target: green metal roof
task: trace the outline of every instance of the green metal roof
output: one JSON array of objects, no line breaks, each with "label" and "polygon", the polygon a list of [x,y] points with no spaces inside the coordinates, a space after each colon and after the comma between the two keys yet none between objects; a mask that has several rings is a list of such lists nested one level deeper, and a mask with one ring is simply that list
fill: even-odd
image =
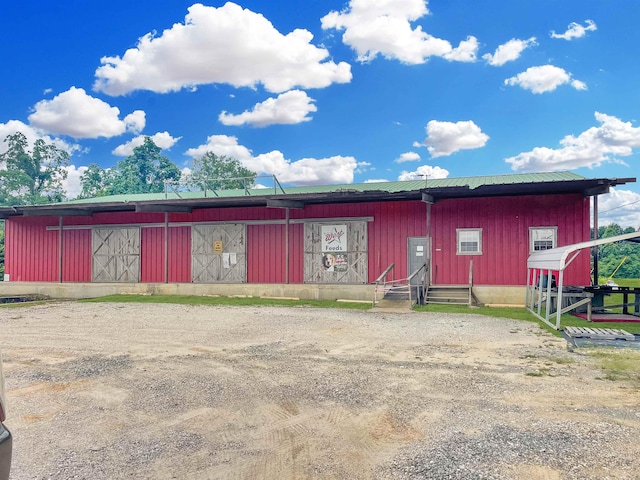
[{"label": "green metal roof", "polygon": [[387,182],[377,182],[354,184],[344,184],[313,186],[283,187],[284,192],[279,188],[253,188],[246,191],[242,189],[212,191],[206,192],[175,192],[144,194],[132,194],[105,196],[63,202],[68,205],[98,203],[109,203],[168,200],[214,198],[227,198],[252,196],[295,195],[352,192],[381,192],[394,193],[412,191],[418,191],[422,189],[457,187],[466,187],[472,190],[483,186],[554,182],[584,180],[583,176],[570,172],[553,172],[547,173],[512,174],[502,175],[433,179]]}]

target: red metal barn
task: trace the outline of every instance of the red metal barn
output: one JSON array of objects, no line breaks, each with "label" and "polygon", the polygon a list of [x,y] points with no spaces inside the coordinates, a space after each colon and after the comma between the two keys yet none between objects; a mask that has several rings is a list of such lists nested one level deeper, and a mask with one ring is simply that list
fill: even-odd
[{"label": "red metal barn", "polygon": [[[467,285],[473,262],[473,282],[478,298],[486,303],[523,303],[527,258],[533,251],[584,241],[590,239],[590,197],[607,192],[610,187],[636,179],[589,179],[570,173],[554,173],[416,181],[317,187],[217,192],[217,196],[207,198],[201,193],[137,195],[98,198],[41,206],[1,207],[0,213],[6,220],[5,288],[38,281],[65,287],[71,297],[74,284],[109,285],[119,291],[137,291],[157,285],[172,285],[176,292],[189,293],[188,285],[199,286],[193,292],[230,292],[263,295],[351,298],[371,299],[371,284],[392,264],[395,279],[406,279],[419,265],[428,264],[431,285]],[[567,284],[584,285],[590,284],[590,258],[585,251],[565,277]],[[135,284],[139,290],[127,289]]]}]

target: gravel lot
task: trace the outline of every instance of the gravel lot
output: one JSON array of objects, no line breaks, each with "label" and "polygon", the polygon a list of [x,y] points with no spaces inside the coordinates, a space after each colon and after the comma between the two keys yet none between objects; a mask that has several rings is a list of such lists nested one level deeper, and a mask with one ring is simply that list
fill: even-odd
[{"label": "gravel lot", "polygon": [[15,436],[13,479],[117,479],[121,478],[256,479],[637,479],[640,448],[640,393],[626,383],[604,380],[594,360],[583,352],[569,352],[564,341],[528,323],[486,317],[420,313],[396,314],[304,308],[213,307],[170,305],[62,303],[0,310],[0,346],[4,352],[10,410],[8,424]]}]

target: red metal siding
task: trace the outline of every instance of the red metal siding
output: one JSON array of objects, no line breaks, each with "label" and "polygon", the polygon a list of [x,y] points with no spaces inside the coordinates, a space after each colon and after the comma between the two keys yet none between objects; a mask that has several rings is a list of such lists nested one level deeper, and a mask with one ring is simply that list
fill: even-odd
[{"label": "red metal siding", "polygon": [[[558,227],[558,246],[589,240],[589,207],[588,200],[579,195],[548,195],[540,196],[505,197],[482,199],[461,199],[440,201],[433,206],[433,218],[432,234],[434,247],[433,258],[433,280],[440,284],[463,284],[468,282],[470,260],[474,262],[474,283],[484,285],[522,285],[526,283],[526,262],[529,255],[529,227],[540,227],[551,226]],[[460,228],[482,228],[482,255],[456,255],[456,231]],[[565,284],[589,284],[589,253],[584,251],[566,271]]]},{"label": "red metal siding", "polygon": [[169,227],[169,283],[191,283],[191,228],[185,226],[181,227]]},{"label": "red metal siding", "polygon": [[92,251],[91,240],[91,230],[65,230],[63,236],[63,282],[91,282],[92,277],[91,272],[92,265],[91,264]]},{"label": "red metal siding", "polygon": [[[475,283],[487,285],[523,285],[526,281],[526,261],[529,254],[529,227],[558,226],[558,246],[589,239],[589,201],[578,195],[548,195],[538,196],[445,200],[432,205],[433,276],[436,283],[467,283],[469,260],[474,259]],[[372,283],[389,264],[395,263],[395,278],[407,277],[407,238],[426,236],[426,204],[419,201],[394,202],[329,205],[310,205],[301,210],[291,209],[291,219],[356,218],[371,217],[375,220],[368,223],[368,278]],[[58,225],[58,218],[28,217],[7,220],[7,247],[6,270],[13,281],[58,281],[58,232],[45,227]],[[247,225],[247,251],[248,283],[282,283],[286,281],[285,224]],[[91,281],[91,230],[68,230],[64,232],[63,281]],[[169,215],[170,222],[194,222],[221,221],[230,223],[243,220],[284,221],[286,212],[282,209],[252,207],[248,208],[197,209],[192,213],[173,213]],[[164,282],[164,226],[141,228],[141,282]],[[191,279],[191,230],[189,226],[170,226],[169,231],[169,283],[189,283]],[[164,224],[164,214],[127,212],[97,214],[92,217],[70,217],[64,219],[64,225],[145,224]],[[304,224],[292,223],[289,228],[290,266],[289,283],[303,283],[304,255]],[[456,256],[456,232],[457,228],[482,228],[482,256]],[[587,284],[589,280],[589,253],[584,251],[567,271],[566,284]]]},{"label": "red metal siding", "polygon": [[286,225],[272,225],[249,225],[247,228],[247,279],[248,283],[286,283]]},{"label": "red metal siding", "polygon": [[59,253],[58,232],[54,230],[47,230],[46,226],[53,226],[58,224],[58,218],[42,217],[31,217],[27,218],[11,218],[6,221],[5,248],[5,273],[10,275],[10,281],[35,281],[52,282],[59,281],[58,264]]},{"label": "red metal siding", "polygon": [[165,281],[165,272],[164,255],[165,245],[164,241],[165,227],[148,227],[141,229],[140,254],[140,281],[144,283],[160,283]]}]

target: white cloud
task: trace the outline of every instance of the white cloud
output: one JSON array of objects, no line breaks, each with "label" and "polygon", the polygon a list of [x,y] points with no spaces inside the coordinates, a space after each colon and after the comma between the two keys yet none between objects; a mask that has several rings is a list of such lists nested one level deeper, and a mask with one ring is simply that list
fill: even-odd
[{"label": "white cloud", "polygon": [[578,90],[585,90],[587,87],[585,83],[578,80],[571,81],[572,75],[561,68],[549,64],[541,66],[531,67],[515,76],[505,80],[503,84],[513,86],[518,85],[524,89],[530,90],[535,94],[539,94],[555,90],[559,86],[569,83]]},{"label": "white cloud", "polygon": [[54,145],[58,148],[67,152],[71,155],[82,150],[81,146],[77,144],[71,144],[61,139],[49,136],[18,120],[11,120],[4,124],[0,123],[0,153],[3,153],[7,151],[7,146],[4,140],[5,140],[7,136],[12,135],[18,132],[22,133],[26,137],[29,147],[32,148],[36,139],[41,139],[45,141],[45,143]]},{"label": "white cloud", "polygon": [[591,127],[577,136],[567,135],[560,142],[562,148],[554,149],[546,147],[537,147],[530,151],[521,153],[504,161],[512,165],[512,170],[533,171],[557,171],[574,169],[582,167],[597,167],[606,162],[623,163],[616,157],[624,157],[632,155],[634,148],[640,148],[640,127],[633,127],[630,122],[624,122],[613,116],[595,112],[595,118],[601,124],[597,127]]},{"label": "white cloud", "polygon": [[218,8],[195,4],[189,7],[184,24],[175,24],[157,37],[150,33],[139,39],[137,46],[126,51],[123,56],[105,57],[101,59],[102,66],[97,69],[94,89],[112,95],[121,95],[140,89],[163,93],[205,84],[224,83],[239,87],[254,87],[259,83],[271,92],[283,92],[298,86],[305,88],[323,88],[335,83],[348,83],[352,77],[349,64],[342,62],[338,64],[328,60],[328,50],[309,44],[314,36],[306,30],[297,29],[284,36],[263,16],[230,2]]},{"label": "white cloud", "polygon": [[418,167],[414,172],[402,171],[398,178],[399,181],[412,180],[423,179],[426,177],[427,184],[429,179],[436,179],[447,178],[449,175],[449,171],[440,167],[436,166],[423,165],[423,166]]},{"label": "white cloud", "polygon": [[429,152],[433,158],[450,155],[460,150],[469,149],[476,149],[484,146],[489,139],[489,136],[482,132],[480,128],[472,121],[447,122],[432,120],[427,123],[426,129],[427,137],[421,145],[427,146]]},{"label": "white cloud", "polygon": [[270,98],[265,101],[254,106],[253,111],[247,111],[237,115],[229,114],[224,110],[219,116],[219,121],[225,125],[231,125],[238,126],[248,124],[260,127],[277,124],[296,124],[312,120],[307,114],[317,111],[316,107],[313,103],[315,100],[309,97],[304,91],[298,90],[293,90],[282,94],[275,98]]},{"label": "white cloud", "polygon": [[50,100],[42,100],[35,105],[34,111],[29,117],[29,122],[35,127],[52,133],[70,136],[76,138],[93,138],[104,137],[108,138],[119,135],[129,130],[141,130],[145,123],[145,113],[139,110],[132,113],[123,120],[119,120],[120,110],[116,107],[112,107],[104,101],[89,95],[81,88],[71,87],[68,91],[61,93]]},{"label": "white cloud", "polygon": [[571,82],[571,86],[577,90],[586,90],[588,89],[587,84],[579,80],[572,80]]},{"label": "white cloud", "polygon": [[70,165],[66,167],[67,173],[67,178],[62,181],[62,185],[68,199],[72,199],[76,197],[80,194],[82,190],[81,177],[88,168],[89,167],[83,166],[77,167],[74,165]]},{"label": "white cloud", "polygon": [[421,159],[420,155],[414,152],[407,152],[402,154],[394,161],[397,163],[403,163],[407,162],[418,161]]},{"label": "white cloud", "polygon": [[139,110],[137,110],[132,113],[126,116],[124,120],[126,127],[127,132],[131,133],[136,134],[140,133],[144,128],[146,124],[146,112]]},{"label": "white cloud", "polygon": [[513,61],[519,58],[521,54],[526,48],[537,45],[535,36],[526,40],[518,39],[512,39],[496,48],[494,54],[486,54],[482,56],[491,66],[502,66],[508,62]]},{"label": "white cloud", "polygon": [[611,188],[610,193],[598,197],[599,225],[606,225],[612,223],[616,223],[624,228],[628,227],[632,227],[637,230],[640,228],[640,194],[629,190],[623,190],[615,188]]},{"label": "white cloud", "polygon": [[308,158],[292,161],[285,158],[283,153],[277,150],[255,156],[248,148],[239,144],[236,136],[214,135],[207,138],[207,144],[187,150],[186,155],[193,157],[199,157],[210,151],[216,154],[236,158],[247,168],[260,174],[275,175],[281,183],[304,185],[322,185],[338,183],[353,183],[354,172],[359,165],[353,156],[334,156],[320,159]]},{"label": "white cloud", "polygon": [[[132,154],[135,147],[141,146],[144,142],[146,135],[140,135],[125,143],[115,148],[112,153],[117,156],[127,156]],[[157,146],[164,150],[169,149],[175,145],[182,137],[172,137],[168,132],[164,131],[149,136]]]},{"label": "white cloud", "polygon": [[475,62],[478,45],[477,38],[469,36],[454,49],[449,41],[434,37],[423,31],[421,26],[412,27],[411,23],[428,14],[427,4],[426,0],[350,0],[348,8],[340,12],[332,11],[321,19],[323,29],[335,29],[344,32],[342,38],[344,43],[354,49],[360,62],[368,62],[381,55],[388,59],[395,59],[408,64],[420,64],[426,62],[431,56],[442,57],[451,61]]},{"label": "white cloud", "polygon": [[561,34],[557,34],[554,30],[550,34],[551,38],[556,38],[568,40],[585,36],[587,31],[593,31],[597,30],[597,26],[594,21],[590,20],[585,20],[586,26],[581,25],[575,22],[571,22],[568,26],[567,30]]}]

